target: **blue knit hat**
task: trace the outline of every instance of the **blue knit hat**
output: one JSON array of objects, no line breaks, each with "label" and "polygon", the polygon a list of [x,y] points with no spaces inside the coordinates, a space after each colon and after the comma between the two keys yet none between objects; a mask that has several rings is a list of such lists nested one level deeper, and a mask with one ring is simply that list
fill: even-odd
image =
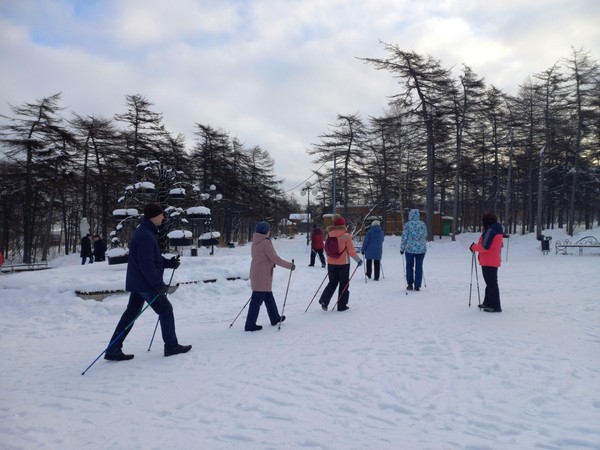
[{"label": "blue knit hat", "polygon": [[267,222],[263,221],[259,222],[258,222],[255,227],[255,232],[262,234],[267,234],[270,230],[270,226]]}]

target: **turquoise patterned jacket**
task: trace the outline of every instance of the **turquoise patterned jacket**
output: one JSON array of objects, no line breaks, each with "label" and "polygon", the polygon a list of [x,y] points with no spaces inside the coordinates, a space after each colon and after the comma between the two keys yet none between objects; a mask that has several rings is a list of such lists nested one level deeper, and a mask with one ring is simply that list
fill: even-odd
[{"label": "turquoise patterned jacket", "polygon": [[420,220],[420,214],[418,209],[411,209],[409,212],[409,219],[407,223],[405,223],[402,234],[402,239],[400,251],[415,254],[425,254],[427,250],[426,245],[427,231],[425,223]]}]

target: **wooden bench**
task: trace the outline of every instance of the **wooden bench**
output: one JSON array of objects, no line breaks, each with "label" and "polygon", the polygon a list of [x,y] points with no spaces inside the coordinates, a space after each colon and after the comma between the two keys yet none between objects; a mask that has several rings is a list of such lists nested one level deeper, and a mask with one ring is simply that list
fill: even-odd
[{"label": "wooden bench", "polygon": [[0,267],[0,271],[4,273],[13,272],[31,271],[49,269],[47,260],[42,262],[29,263],[13,264],[5,264]]},{"label": "wooden bench", "polygon": [[583,249],[588,248],[600,248],[600,243],[595,237],[591,236],[587,236],[580,239],[574,243],[567,239],[563,241],[556,241],[555,248],[557,254],[560,252],[565,255],[568,254],[568,248],[578,248],[579,252],[579,256],[583,254]]}]

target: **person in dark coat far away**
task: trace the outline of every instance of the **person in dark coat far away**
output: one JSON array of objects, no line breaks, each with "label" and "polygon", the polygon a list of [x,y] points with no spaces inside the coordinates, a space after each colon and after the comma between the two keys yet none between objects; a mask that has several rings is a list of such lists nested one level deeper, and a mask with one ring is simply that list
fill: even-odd
[{"label": "person in dark coat far away", "polygon": [[97,234],[93,236],[93,255],[94,261],[104,261],[105,259],[106,245],[103,239]]},{"label": "person in dark coat far away", "polygon": [[133,359],[134,354],[124,354],[122,350],[123,342],[133,326],[133,322],[142,310],[144,302],[148,302],[153,310],[158,314],[164,343],[164,357],[188,352],[192,347],[191,345],[180,345],[176,335],[173,308],[166,296],[168,289],[163,280],[163,273],[165,268],[171,268],[176,269],[180,264],[178,258],[174,257],[168,260],[161,255],[157,237],[158,233],[157,228],[162,222],[164,218],[163,211],[160,205],[156,203],[148,203],[144,209],[144,219],[134,233],[129,246],[128,264],[126,276],[126,290],[130,292],[129,302],[109,342],[115,341],[106,351],[104,358],[108,360],[117,361]]},{"label": "person in dark coat far away", "polygon": [[91,265],[93,262],[92,249],[91,236],[88,232],[81,240],[81,247],[80,256],[82,259],[82,264],[83,266],[88,258]]},{"label": "person in dark coat far away", "polygon": [[380,275],[380,271],[382,255],[382,247],[384,239],[384,233],[378,220],[374,220],[371,224],[369,231],[367,232],[361,248],[361,253],[366,257],[366,275],[370,280],[372,271],[372,265],[374,265],[374,280],[378,282]]}]

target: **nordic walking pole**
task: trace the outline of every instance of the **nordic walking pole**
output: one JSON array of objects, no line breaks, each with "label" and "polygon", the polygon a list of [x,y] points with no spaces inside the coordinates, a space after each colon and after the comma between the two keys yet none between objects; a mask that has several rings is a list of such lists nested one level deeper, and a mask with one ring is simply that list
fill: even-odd
[{"label": "nordic walking pole", "polygon": [[477,287],[478,299],[478,303],[479,307],[481,305],[480,290],[479,286],[478,271],[476,263],[475,266],[475,271]]},{"label": "nordic walking pole", "polygon": [[[403,265],[403,275],[405,283],[406,283],[406,274],[405,261],[405,257],[403,253],[401,251],[401,257]],[[409,292],[405,291],[405,295],[408,295],[408,293]]]},{"label": "nordic walking pole", "polygon": [[473,272],[475,260],[475,254],[476,253],[472,252],[472,256],[471,273],[470,283],[469,296],[469,300],[468,305],[470,309],[471,306],[472,286]]},{"label": "nordic walking pole", "polygon": [[307,312],[310,306],[316,297],[325,280],[327,279],[328,275],[328,273],[327,272],[323,280],[319,286],[313,297],[309,303],[305,311],[305,313]]},{"label": "nordic walking pole", "polygon": [[[280,330],[281,326],[281,321],[285,307],[288,294],[289,287],[292,273],[294,271],[290,270],[286,291],[282,308],[282,313],[281,311],[280,319],[278,327],[278,331]],[[292,259],[292,265],[294,265],[294,259]]]},{"label": "nordic walking pole", "polygon": [[[128,329],[132,327],[135,322],[147,308],[151,306],[154,301],[162,294],[158,293],[148,303],[140,312],[124,329],[116,338],[112,340],[109,344],[96,358],[82,373],[83,376],[97,361],[104,354],[115,344]],[[167,287],[169,287],[173,278],[175,270],[174,268]]]},{"label": "nordic walking pole", "polygon": [[357,265],[349,279],[344,288],[338,297],[338,298],[331,311],[335,310],[335,308],[338,303],[348,287],[350,282],[359,266]]},{"label": "nordic walking pole", "polygon": [[150,343],[147,351],[149,352],[151,349],[152,344],[158,327],[160,321],[160,317],[158,317]]},{"label": "nordic walking pole", "polygon": [[234,323],[244,310],[250,301],[251,301],[252,297],[253,296],[251,296],[237,315],[229,326],[230,329],[232,327]]}]

